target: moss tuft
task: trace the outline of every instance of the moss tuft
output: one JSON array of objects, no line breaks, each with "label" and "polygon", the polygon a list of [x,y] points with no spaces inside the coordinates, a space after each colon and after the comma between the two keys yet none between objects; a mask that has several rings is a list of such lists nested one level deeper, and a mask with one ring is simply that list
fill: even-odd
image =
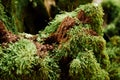
[{"label": "moss tuft", "polygon": [[94,57],[93,52],[89,51],[87,52],[80,52],[76,58],[77,59],[72,59],[74,60],[70,63],[69,76],[70,74],[70,79],[73,80],[87,80],[85,79],[94,80],[98,79],[105,80],[109,80],[108,74],[105,70],[101,69],[100,64],[99,66],[99,62],[98,64],[97,61]]}]

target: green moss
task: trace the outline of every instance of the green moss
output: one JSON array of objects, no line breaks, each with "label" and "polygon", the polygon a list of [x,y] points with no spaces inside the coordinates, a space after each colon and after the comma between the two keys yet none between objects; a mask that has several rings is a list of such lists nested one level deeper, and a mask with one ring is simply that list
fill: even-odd
[{"label": "green moss", "polygon": [[114,63],[111,63],[110,67],[109,65],[109,71],[108,69],[109,76],[111,80],[113,79],[118,80],[120,79],[120,64],[116,63],[112,62]]},{"label": "green moss", "polygon": [[[85,15],[90,17],[91,21],[89,24],[91,26],[89,26],[92,30],[96,31],[99,35],[103,35],[102,24],[103,26],[103,10],[101,6],[99,5],[100,6],[96,6],[93,4],[86,4],[88,5],[80,6],[80,10],[81,10],[85,11]],[[78,9],[79,9],[79,8],[78,7]]]},{"label": "green moss", "polygon": [[[106,52],[106,41],[100,36],[93,36],[92,34],[92,36],[89,34],[86,35],[86,32],[80,28],[81,29],[76,28],[76,29],[71,30],[71,35],[72,37],[69,44],[70,45],[70,49],[71,49],[74,55],[72,56],[75,56],[75,53],[78,54],[78,52],[82,51],[91,50],[93,51],[96,58],[98,62],[99,64],[100,62],[101,67],[105,69],[107,69],[107,68],[109,65],[110,64],[108,54]],[[76,34],[78,35],[75,35]]]},{"label": "green moss", "polygon": [[45,37],[48,37],[50,33],[54,33],[57,29],[64,18],[68,16],[71,17],[75,17],[77,14],[77,12],[72,11],[74,12],[65,12],[62,14],[60,14],[56,15],[55,19],[52,20],[48,25],[48,27],[47,25],[43,32],[38,33],[41,34],[43,33],[48,36]]},{"label": "green moss", "polygon": [[[103,32],[102,29],[102,24],[103,20],[102,18],[103,14],[101,6],[96,6],[93,4],[87,4],[85,5],[80,5],[77,9],[72,12],[67,13],[59,15],[55,18],[56,19],[52,21],[49,26],[46,27],[44,31],[43,30],[44,35],[48,35],[49,37],[49,34],[54,33],[59,26],[60,22],[62,22],[62,21],[66,16],[70,16],[71,17],[76,18],[77,14],[78,16],[79,11],[83,10],[84,11],[86,16],[89,16],[92,22],[90,23],[83,24],[81,21],[75,22],[78,24],[68,31],[67,36],[69,36],[69,40],[67,42],[63,43],[61,43],[60,48],[54,50],[56,51],[54,52],[56,57],[57,57],[56,60],[58,60],[58,61],[64,57],[64,58],[71,57],[73,60],[77,55],[78,53],[82,51],[91,50],[96,54],[93,55],[95,55],[98,62],[99,63],[101,64],[101,67],[105,69],[109,64],[109,58],[106,52],[105,51],[106,43],[104,39],[102,37]],[[90,29],[91,31],[91,33],[89,33]],[[104,58],[104,59],[101,58],[105,57]],[[87,31],[88,30],[88,33]]]},{"label": "green moss", "polygon": [[[96,6],[93,4],[88,4],[84,5],[80,5],[78,8],[71,12],[65,12],[61,14],[59,14],[54,18],[56,19],[54,19],[50,22],[48,26],[46,26],[46,29],[45,27],[44,31],[40,32],[39,34],[48,35],[46,36],[47,38],[50,34],[55,32],[64,18],[68,16],[71,17],[76,18],[79,12],[82,10],[85,12],[85,15],[90,17],[91,21],[91,23],[86,24],[85,23],[83,27],[87,27],[95,31],[100,35],[103,35],[102,24],[103,26],[103,18],[102,20],[103,15],[103,11],[101,6]],[[83,23],[79,22],[78,21],[79,25],[83,25],[81,24]],[[43,37],[45,37],[44,35]]]},{"label": "green moss", "polygon": [[107,43],[107,51],[110,58],[111,63],[112,62],[116,62],[119,61],[120,57],[119,59],[120,55],[119,53],[120,51],[120,47],[119,49],[120,45],[120,37],[118,36],[114,36],[110,38],[110,42]]},{"label": "green moss", "polygon": [[[114,15],[119,16],[118,13],[114,12],[114,14],[110,13],[111,16],[110,19],[114,19],[109,22],[108,28],[107,26],[104,31],[107,33],[112,33],[112,37],[109,38],[110,41],[106,43],[106,42],[102,35],[103,35],[102,27],[103,23],[103,11],[101,5],[97,6],[93,4],[87,4],[83,5],[80,5],[78,8],[71,12],[64,12],[62,13],[57,15],[54,20],[52,20],[49,24],[45,29],[45,30],[39,32],[39,36],[36,40],[44,44],[45,44],[44,40],[50,36],[52,34],[54,34],[59,27],[64,18],[68,16],[75,19],[75,24],[73,27],[66,31],[65,39],[67,36],[67,40],[64,41],[59,43],[54,42],[49,45],[54,45],[54,49],[52,51],[48,51],[49,55],[43,58],[39,58],[36,54],[37,54],[37,50],[35,45],[32,41],[25,39],[21,39],[18,41],[14,43],[9,43],[8,47],[4,48],[0,45],[0,79],[6,80],[18,80],[16,79],[25,80],[59,80],[59,79],[64,80],[114,80],[112,79],[119,80],[120,78],[120,63],[119,65],[120,57],[120,37],[118,36],[114,36],[115,35],[119,33],[119,17],[114,17],[116,16]],[[22,12],[21,8],[24,7],[27,2],[23,3],[25,1],[13,0],[18,2],[12,3],[13,6],[12,13],[15,15],[11,18],[17,21],[20,20],[20,22],[18,21],[18,25],[21,25],[21,20],[20,16],[19,16]],[[81,10],[85,12],[83,16],[91,18],[90,19],[90,23],[84,23],[80,20],[77,19],[77,15]],[[4,7],[6,6],[0,5],[0,15],[2,15],[2,21],[7,20],[6,16],[5,18],[6,13],[4,13]],[[38,4],[37,0],[35,0],[31,3],[33,3],[33,7],[35,7],[40,4]],[[107,0],[108,2],[110,1],[110,5],[105,5],[105,3],[103,3],[103,5],[108,7],[108,9],[111,4],[111,0]],[[113,8],[117,6],[117,10],[115,11],[118,11],[118,5],[117,3],[113,5]],[[24,5],[21,6],[17,5],[19,3]],[[18,8],[18,12],[13,12]],[[28,35],[25,34],[27,39]]]},{"label": "green moss", "polygon": [[0,74],[2,79],[3,75],[5,79],[5,76],[10,76],[10,77],[14,76],[15,78],[15,75],[27,74],[30,73],[32,67],[33,67],[32,63],[33,65],[35,61],[34,55],[35,57],[36,52],[36,48],[34,44],[30,41],[28,40],[22,39],[17,42],[13,44],[9,44],[9,48],[7,48],[3,49],[3,53],[1,53],[2,57],[1,56],[0,67],[1,72]]},{"label": "green moss", "polygon": [[[77,56],[79,52],[83,52],[89,50],[93,51],[94,53],[94,55],[97,61],[97,63],[99,63],[101,68],[107,70],[109,65],[110,65],[109,57],[107,52],[106,51],[106,43],[104,39],[100,36],[90,35],[92,34],[88,33],[90,29],[86,28],[82,28],[82,26],[76,26],[70,30],[67,35],[70,36],[70,39],[67,41],[61,44],[60,45],[59,47],[54,50],[54,52],[49,55],[55,56],[54,57],[56,61],[60,61],[62,58],[63,62],[65,58],[66,61],[66,59],[70,60],[68,62],[75,58],[77,57],[75,56]],[[87,29],[88,31],[88,32],[86,31]]]},{"label": "green moss", "polygon": [[114,21],[115,19],[115,17],[116,19],[120,12],[120,4],[119,6],[120,1],[118,0],[103,0],[102,5],[102,6],[104,10],[105,16],[106,14],[107,24],[108,24]]},{"label": "green moss", "polygon": [[120,57],[120,53],[119,55],[120,49],[120,37],[118,36],[113,36],[112,38],[111,36],[109,43],[108,41],[106,50],[109,56],[111,65],[108,67],[108,71],[109,73],[110,79],[114,79],[119,80],[120,78],[119,74],[120,76],[120,62],[119,64]]},{"label": "green moss", "polygon": [[120,36],[114,36],[110,38],[110,42],[113,46],[120,47]]},{"label": "green moss", "polygon": [[119,6],[120,2],[119,0],[104,0],[102,4],[103,9],[105,14],[104,16],[104,20],[105,26],[104,24],[105,28],[104,30],[105,34],[106,37],[104,38],[107,40],[108,37],[108,40],[111,39],[109,38],[115,35],[120,35],[120,27],[119,29],[120,24],[119,26],[120,21],[119,23],[120,17],[120,4]]},{"label": "green moss", "polygon": [[111,37],[118,34],[118,29],[117,31],[116,27],[114,23],[110,23],[112,24],[106,25],[108,26],[104,28],[104,34],[108,36],[109,39]]},{"label": "green moss", "polygon": [[16,33],[16,29],[13,22],[12,21],[11,17],[9,16],[6,10],[6,6],[5,8],[0,0],[0,20],[4,22],[6,26],[7,29],[15,33]]},{"label": "green moss", "polygon": [[36,47],[33,42],[30,41],[25,39],[20,39],[18,42],[14,43],[10,43],[8,48],[1,48],[0,46],[0,72],[1,70],[0,75],[0,79],[4,80],[8,79],[7,80],[15,79],[14,80],[18,79],[23,80],[29,79],[34,80],[57,80],[59,77],[59,73],[60,71],[58,66],[54,61],[54,60],[48,57],[46,57],[42,59],[40,58],[36,55],[37,51]]},{"label": "green moss", "polygon": [[[40,62],[40,68],[39,68],[39,71],[37,72],[38,73],[37,75],[38,75],[39,78],[38,78],[39,80],[59,80],[60,79],[60,69],[59,69],[59,66],[54,61],[52,58],[47,57]],[[38,72],[39,72],[39,73]]]},{"label": "green moss", "polygon": [[12,0],[10,6],[11,6],[11,10],[10,15],[11,13],[11,17],[13,20],[14,24],[17,29],[18,32],[23,32],[25,29],[24,24],[23,26],[24,22],[23,20],[25,13],[23,14],[24,9],[25,5],[28,5],[28,0],[23,1],[19,0]]},{"label": "green moss", "polygon": [[77,59],[72,59],[74,60],[70,63],[69,76],[70,74],[70,79],[73,80],[85,80],[89,79],[90,80],[94,80],[98,79],[99,80],[109,80],[109,77],[107,72],[102,69],[101,68],[99,64],[98,62],[97,64],[97,60],[94,58],[94,54],[90,51],[86,52],[80,52],[76,58]]}]

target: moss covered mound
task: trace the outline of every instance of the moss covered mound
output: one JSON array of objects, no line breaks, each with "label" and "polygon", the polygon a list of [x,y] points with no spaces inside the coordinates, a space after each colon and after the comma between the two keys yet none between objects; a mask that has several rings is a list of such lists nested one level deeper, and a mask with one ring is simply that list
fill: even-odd
[{"label": "moss covered mound", "polygon": [[[0,79],[3,80],[18,80],[16,79],[25,80],[78,80],[111,80],[116,79],[114,80],[119,80],[120,78],[119,73],[120,75],[120,65],[119,61],[120,55],[119,56],[120,46],[120,38],[119,36],[115,36],[110,38],[109,42],[105,42],[107,41],[103,38],[103,13],[104,15],[103,10],[101,5],[96,6],[96,5],[92,3],[88,4],[80,5],[78,8],[71,12],[65,12],[56,16],[43,31],[40,31],[39,34],[33,35],[24,33],[16,35],[12,33],[10,34],[15,36],[19,38],[13,42],[8,40],[9,41],[2,41],[3,37],[0,37],[1,42],[0,47]],[[1,27],[4,25],[0,25],[0,31],[1,29],[0,35],[7,34],[7,30]],[[5,37],[11,39],[9,35]]]}]

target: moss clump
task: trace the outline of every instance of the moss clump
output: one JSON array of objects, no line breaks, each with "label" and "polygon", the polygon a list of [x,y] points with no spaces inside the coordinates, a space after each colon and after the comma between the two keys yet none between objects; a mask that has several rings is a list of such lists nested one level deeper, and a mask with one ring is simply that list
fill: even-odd
[{"label": "moss clump", "polygon": [[[46,59],[41,59],[43,60],[38,63],[41,64],[36,66],[40,67],[38,71],[35,71],[39,74],[37,74],[38,78],[35,79],[42,80],[59,80],[60,78],[60,71],[59,66],[55,63],[54,59],[53,59],[49,57],[44,58]],[[35,75],[36,75],[36,74],[35,73]],[[34,76],[34,78],[35,78],[35,77]],[[34,79],[33,78],[33,80],[34,80]]]},{"label": "moss clump", "polygon": [[[65,78],[63,77],[67,76],[66,79],[69,79],[68,74],[69,76],[69,65],[72,60],[76,58],[79,53],[79,52],[83,52],[88,50],[92,50],[94,53],[95,58],[100,65],[100,68],[103,69],[107,70],[107,66],[108,68],[110,61],[109,63],[109,58],[107,53],[105,52],[106,48],[106,43],[103,37],[102,36],[103,32],[102,31],[102,24],[103,20],[102,18],[103,14],[101,6],[96,6],[93,4],[88,4],[84,5],[80,5],[77,9],[72,12],[68,12],[57,16],[49,25],[49,26],[46,27],[44,31],[40,33],[41,40],[42,38],[47,38],[47,42],[46,40],[45,43],[49,43],[50,44],[54,44],[56,48],[51,52],[48,54],[52,57],[53,57],[60,67],[61,71],[61,78],[64,80]],[[74,25],[70,25],[73,22],[69,22],[70,24],[68,24],[70,28],[68,29],[66,17],[67,19],[68,17],[74,19],[75,21]],[[60,42],[57,40],[59,36],[60,35],[64,35],[64,36],[59,38],[60,40],[61,38]],[[65,24],[67,26],[62,25],[62,28],[61,25],[62,23],[63,25],[64,20],[66,21]],[[49,41],[53,41],[50,43],[49,42]],[[59,30],[60,28],[60,32]],[[97,11],[99,12],[96,12]],[[64,31],[65,30],[67,31]],[[61,33],[58,33],[59,32]],[[56,43],[57,42],[59,43]]]},{"label": "moss clump", "polygon": [[[109,59],[108,55],[105,51],[106,47],[106,42],[101,36],[97,36],[97,34],[92,30],[85,28],[87,29],[83,28],[79,28],[77,26],[74,30],[73,28],[70,33],[72,37],[70,41],[70,47],[71,45],[70,49],[73,49],[71,50],[76,52],[73,52],[74,54],[79,52],[80,51],[92,50],[93,51],[95,56],[97,60],[101,65],[101,67],[105,69],[106,68],[109,66]],[[78,35],[75,35],[76,34]]]},{"label": "moss clump", "polygon": [[9,80],[9,77],[12,78],[13,75],[15,78],[15,75],[27,74],[30,73],[31,70],[30,70],[33,66],[32,64],[36,63],[35,62],[35,61],[34,57],[36,52],[36,48],[34,44],[27,40],[23,39],[22,39],[17,42],[13,44],[9,44],[9,47],[8,48],[4,48],[3,51],[3,53],[1,53],[2,56],[0,60],[0,66],[1,74],[0,72],[1,78],[5,78],[5,76],[10,76],[8,77]]},{"label": "moss clump", "polygon": [[[101,6],[97,6],[97,7],[93,5],[92,6],[88,5],[86,6],[84,6],[83,10],[85,11],[86,15],[90,17],[91,19],[90,27],[91,26],[90,28],[95,31],[100,35],[103,35],[102,24],[103,26],[103,21],[102,17],[103,19],[103,14],[102,7]],[[87,9],[87,7],[88,7],[88,8]],[[81,7],[81,9],[82,9],[82,8]]]},{"label": "moss clump", "polygon": [[119,56],[120,49],[120,45],[119,47],[120,43],[120,36],[119,38],[120,32],[119,24],[120,14],[120,4],[119,6],[120,1],[118,0],[104,0],[102,4],[104,11],[105,15],[104,17],[104,21],[105,25],[103,26],[105,26],[104,31],[104,38],[108,41],[107,43],[106,54],[107,52],[109,57],[110,63],[110,64],[107,71],[108,71],[110,79],[113,80],[111,79],[119,80],[120,78],[120,70],[119,72],[120,66],[119,68],[120,64],[119,65],[120,57],[119,59],[120,55]]},{"label": "moss clump", "polygon": [[119,55],[120,49],[120,37],[118,36],[114,36],[112,37],[111,37],[109,42],[107,44],[107,49],[106,50],[109,56],[111,65],[108,67],[108,71],[109,73],[110,79],[114,79],[119,80],[120,78],[120,62],[119,64],[120,58],[120,53]]},{"label": "moss clump", "polygon": [[[102,24],[103,26],[103,18],[102,20],[103,15],[103,11],[101,6],[96,6],[93,4],[88,4],[84,5],[80,5],[78,8],[71,12],[65,12],[62,14],[56,16],[55,19],[50,22],[48,26],[47,25],[44,31],[39,33],[40,34],[47,35],[42,37],[48,37],[50,34],[55,32],[64,18],[68,16],[74,18],[78,18],[79,19],[79,16],[82,15],[78,13],[82,10],[83,12],[84,10],[84,14],[81,16],[84,16],[87,21],[87,17],[91,19],[89,19],[87,24],[86,22],[83,27],[87,27],[97,32],[99,36],[100,35],[103,35]],[[80,21],[78,20],[76,20],[77,24],[83,24],[81,20]],[[84,18],[83,21],[85,21]]]},{"label": "moss clump", "polygon": [[73,60],[70,64],[69,75],[71,80],[87,80],[85,79],[94,80],[98,79],[105,80],[109,80],[109,78],[108,74],[105,70],[101,69],[100,65],[98,65],[100,64],[96,62],[98,61],[94,58],[94,54],[90,51],[86,52],[80,52],[76,58],[77,59],[73,59]]},{"label": "moss clump", "polygon": [[[9,44],[4,47],[0,45],[0,79],[6,80],[6,75],[8,80],[15,79],[29,80],[27,79],[35,80],[87,80],[97,80],[95,79],[107,80],[114,79],[119,80],[120,78],[119,73],[120,75],[120,66],[119,62],[120,60],[119,56],[120,48],[120,40],[119,36],[115,36],[109,39],[110,41],[106,43],[106,42],[102,35],[103,35],[102,27],[103,23],[103,11],[101,5],[97,6],[94,4],[87,4],[83,5],[80,5],[78,8],[71,12],[64,12],[63,14],[57,15],[55,19],[51,22],[49,24],[42,32],[41,30],[38,37],[26,34],[21,34],[21,36],[19,36],[20,40],[19,40],[14,43],[6,43]],[[113,30],[116,25],[117,24],[113,24]],[[35,7],[37,4],[33,2]],[[117,19],[113,20],[117,23]],[[39,52],[40,56],[36,54]],[[46,55],[43,54],[48,54]]]},{"label": "moss clump", "polygon": [[64,57],[65,58],[69,57],[73,59],[77,56],[78,53],[84,51],[88,50],[92,50],[93,51],[96,58],[98,62],[99,64],[100,62],[101,67],[105,69],[107,69],[107,66],[108,68],[110,61],[109,63],[109,58],[107,53],[105,52],[106,48],[106,43],[104,39],[100,36],[96,36],[98,35],[94,33],[97,33],[92,30],[86,28],[82,28],[82,26],[74,26],[76,27],[72,28],[68,34],[69,37],[70,35],[70,39],[65,42],[61,44],[60,45],[57,50],[55,48],[55,54],[58,60]]},{"label": "moss clump", "polygon": [[8,76],[8,78],[13,76],[16,77],[13,75],[17,74],[21,74],[19,75],[24,74],[30,73],[30,68],[32,68],[32,64],[34,63],[34,58],[33,58],[36,52],[36,47],[35,49],[34,43],[33,45],[30,41],[26,40],[21,40],[16,43],[14,44],[9,44],[9,48],[7,48],[3,49],[3,53],[1,54],[2,56],[0,62],[1,67],[0,68],[2,71],[0,74],[2,79],[3,75],[4,77],[7,76]]},{"label": "moss clump", "polygon": [[0,79],[5,80],[18,79],[27,80],[25,79],[38,80],[57,80],[59,77],[59,69],[57,65],[54,61],[55,60],[53,60],[48,57],[42,59],[37,56],[37,51],[36,47],[33,42],[32,42],[29,40],[24,39],[20,39],[18,42],[12,43],[11,43],[7,46],[10,46],[5,48],[0,47],[0,72],[1,70],[0,75]]}]

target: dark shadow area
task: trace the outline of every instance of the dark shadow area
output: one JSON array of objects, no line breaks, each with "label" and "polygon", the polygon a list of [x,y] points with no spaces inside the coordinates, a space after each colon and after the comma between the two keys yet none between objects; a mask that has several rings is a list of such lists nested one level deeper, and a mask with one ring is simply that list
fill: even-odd
[{"label": "dark shadow area", "polygon": [[43,30],[50,20],[49,19],[48,13],[47,12],[44,6],[43,5],[39,5],[35,7],[31,6],[34,4],[30,3],[25,7],[24,12],[25,14],[26,12],[26,17],[25,15],[24,20],[25,32],[28,33],[34,34],[38,33],[39,30]]}]

